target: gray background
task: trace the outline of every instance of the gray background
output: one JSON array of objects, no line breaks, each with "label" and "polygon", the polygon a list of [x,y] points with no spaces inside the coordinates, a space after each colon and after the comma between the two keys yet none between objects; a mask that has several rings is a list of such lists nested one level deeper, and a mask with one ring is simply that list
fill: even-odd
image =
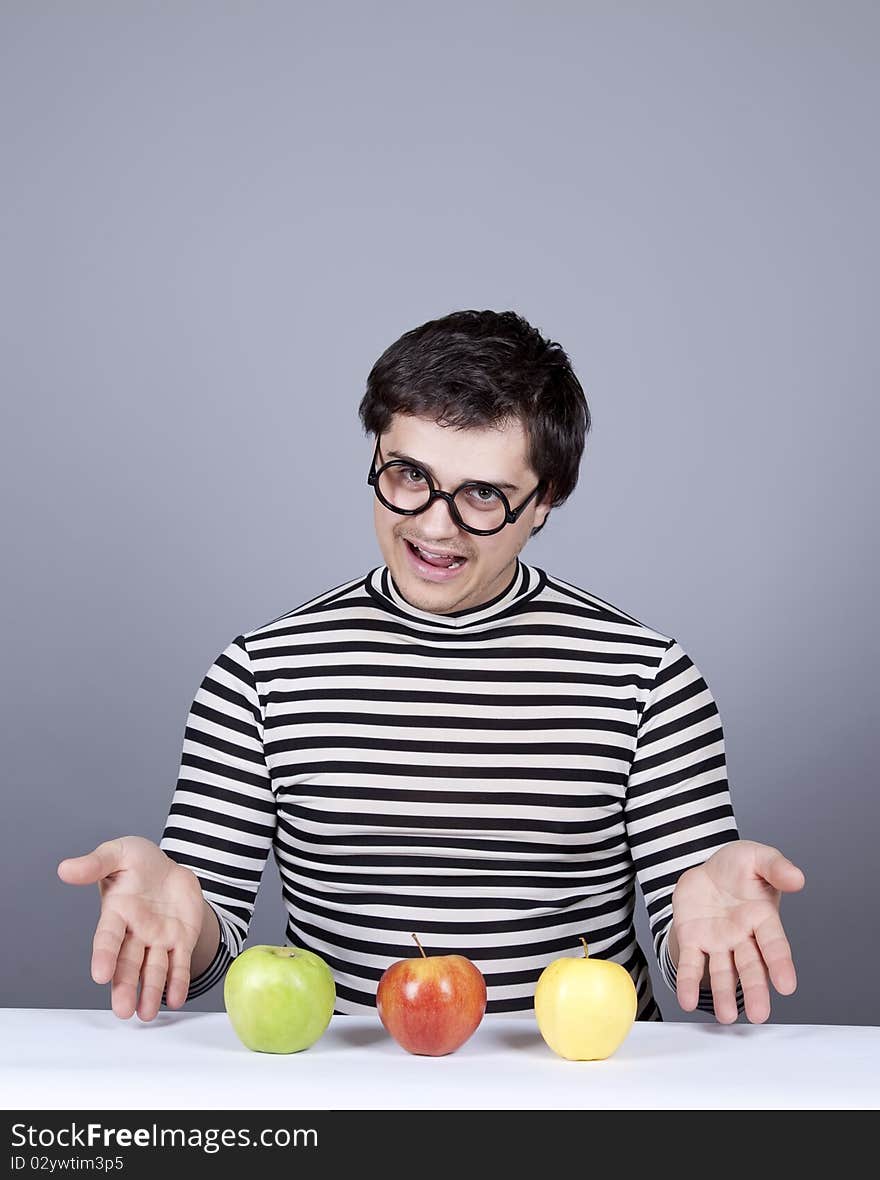
[{"label": "gray background", "polygon": [[[806,889],[781,902],[800,982],[791,998],[772,993],[772,1022],[876,1024],[876,737],[877,579],[874,466],[877,431],[878,8],[870,3],[322,3],[5,3],[0,14],[0,130],[3,146],[2,220],[3,766],[2,1004],[7,1006],[109,1008],[109,990],[88,976],[99,892],[60,883],[56,863],[120,834],[160,837],[177,773],[186,711],[206,669],[231,638],[380,563],[365,478],[372,450],[355,413],[371,363],[403,331],[460,307],[515,309],[568,350],[595,417],[576,491],[522,558],[593,592],[681,642],[707,678],[724,720],[732,796],[742,836],[777,845],[806,872]],[[267,866],[249,941],[284,941],[277,871]],[[654,970],[665,1019],[711,1021],[681,1010]],[[220,985],[191,1007],[222,1010]]]}]

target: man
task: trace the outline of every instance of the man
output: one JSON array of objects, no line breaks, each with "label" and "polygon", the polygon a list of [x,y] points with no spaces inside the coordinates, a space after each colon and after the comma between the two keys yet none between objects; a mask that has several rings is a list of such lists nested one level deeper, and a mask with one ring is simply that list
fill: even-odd
[{"label": "man", "polygon": [[103,905],[93,943],[92,978],[112,984],[112,1011],[150,1021],[164,1002],[174,1009],[215,985],[243,948],[267,856],[273,849],[288,915],[286,941],[320,953],[335,974],[338,1014],[374,1009],[377,981],[388,964],[412,954],[414,931],[431,954],[460,953],[472,959],[487,978],[488,1012],[528,1011],[544,965],[587,944],[592,955],[625,965],[637,987],[639,1020],[662,1020],[633,921],[636,881],[645,899],[656,961],[683,1009],[713,1011],[721,1023],[769,1018],[771,984],[784,995],[797,987],[791,952],[779,916],[780,895],[803,888],[804,874],[776,848],[739,838],[728,786],[721,720],[708,686],[679,643],[588,592],[521,561],[518,554],[574,488],[591,416],[566,354],[513,313],[459,312],[409,331],[380,357],[369,376],[359,415],[375,444],[368,477],[383,564],[232,640],[208,670],[189,711],[178,780],[160,845],[128,835],[58,865],[63,881],[98,884]]}]

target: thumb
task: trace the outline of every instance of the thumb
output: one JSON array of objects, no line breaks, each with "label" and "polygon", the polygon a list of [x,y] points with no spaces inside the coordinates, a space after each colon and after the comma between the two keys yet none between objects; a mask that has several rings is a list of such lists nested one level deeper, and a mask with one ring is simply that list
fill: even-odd
[{"label": "thumb", "polygon": [[103,842],[88,854],[63,860],[57,865],[57,874],[62,881],[71,884],[82,885],[94,883],[115,872],[123,867],[123,845],[120,839]]},{"label": "thumb", "polygon": [[759,858],[758,870],[763,877],[775,888],[783,892],[795,892],[801,890],[805,884],[805,876],[802,870],[777,849],[765,845]]}]

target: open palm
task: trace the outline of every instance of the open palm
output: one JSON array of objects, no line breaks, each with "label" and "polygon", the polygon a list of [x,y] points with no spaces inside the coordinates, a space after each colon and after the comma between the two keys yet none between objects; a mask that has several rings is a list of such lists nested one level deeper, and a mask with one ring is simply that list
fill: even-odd
[{"label": "open palm", "polygon": [[797,987],[795,968],[779,914],[782,893],[800,890],[805,882],[803,873],[776,848],[747,840],[734,840],[721,848],[703,864],[688,869],[680,876],[673,893],[673,918],[679,949],[677,972],[677,996],[684,1010],[695,1008],[707,955],[714,1003],[719,1021],[732,1022],[737,1016],[735,989],[738,977],[741,982],[747,1017],[754,1022],[764,1022],[770,1013],[770,981],[779,994],[791,994]]},{"label": "open palm", "polygon": [[182,1006],[188,992],[191,954],[199,936],[203,914],[203,900],[198,880],[191,871],[173,861],[151,841],[134,835],[104,842],[86,856],[68,859],[59,865],[59,877],[71,884],[98,883],[102,908],[93,940],[91,974],[96,984],[111,981],[111,1008],[116,1015],[127,1020],[137,1008],[140,1019],[150,1020],[157,1014],[167,982],[167,1000],[170,1007]]}]

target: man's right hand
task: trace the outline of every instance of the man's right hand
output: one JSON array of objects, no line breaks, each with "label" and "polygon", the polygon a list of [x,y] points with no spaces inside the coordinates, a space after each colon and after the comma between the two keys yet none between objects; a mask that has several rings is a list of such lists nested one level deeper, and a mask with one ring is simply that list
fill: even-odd
[{"label": "man's right hand", "polygon": [[158,1013],[167,979],[167,1007],[178,1008],[185,1002],[189,987],[191,958],[202,928],[205,901],[196,874],[167,856],[155,843],[139,836],[125,836],[101,843],[91,853],[61,861],[56,870],[61,880],[73,885],[99,884],[101,910],[93,942],[91,976],[98,985],[112,980],[111,1007],[116,1016],[128,1020],[137,1008],[139,1019],[149,1021]]}]

